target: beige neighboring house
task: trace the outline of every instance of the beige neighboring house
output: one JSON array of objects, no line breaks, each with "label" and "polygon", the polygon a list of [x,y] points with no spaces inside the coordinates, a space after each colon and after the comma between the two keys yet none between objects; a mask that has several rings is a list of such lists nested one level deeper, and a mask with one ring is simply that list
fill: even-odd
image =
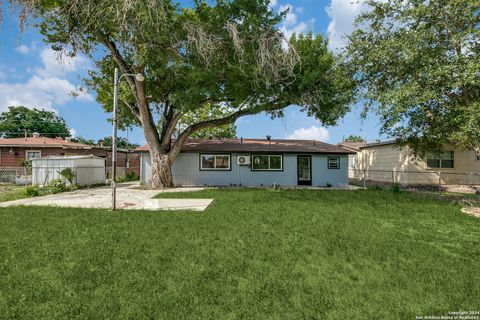
[{"label": "beige neighboring house", "polygon": [[442,184],[463,184],[476,185],[480,184],[480,154],[472,150],[464,150],[454,147],[445,147],[443,152],[427,152],[423,158],[415,157],[409,147],[405,146],[400,148],[395,144],[394,140],[374,143],[351,143],[345,142],[338,144],[357,153],[349,156],[349,178],[362,180],[365,176],[366,180],[401,183],[402,184],[438,184],[440,180]]}]

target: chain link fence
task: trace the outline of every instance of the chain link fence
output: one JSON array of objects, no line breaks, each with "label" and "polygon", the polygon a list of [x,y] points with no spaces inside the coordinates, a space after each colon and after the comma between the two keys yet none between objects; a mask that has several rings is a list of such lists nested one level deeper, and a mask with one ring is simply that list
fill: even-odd
[{"label": "chain link fence", "polygon": [[397,184],[405,189],[445,192],[471,194],[480,194],[480,173],[473,172],[465,173],[442,171],[411,171],[389,170],[369,170],[353,168],[349,168],[348,176],[351,184],[364,187],[377,186],[388,186],[393,184]]},{"label": "chain link fence", "polygon": [[0,184],[5,185],[31,185],[31,170],[23,167],[0,167]]}]

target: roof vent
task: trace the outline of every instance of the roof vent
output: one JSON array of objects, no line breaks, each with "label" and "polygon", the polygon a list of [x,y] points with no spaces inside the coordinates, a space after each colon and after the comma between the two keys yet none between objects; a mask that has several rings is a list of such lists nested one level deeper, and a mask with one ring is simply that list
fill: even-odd
[{"label": "roof vent", "polygon": [[65,141],[70,142],[71,142],[72,138],[73,137],[65,137]]},{"label": "roof vent", "polygon": [[33,132],[32,135],[32,137],[36,138],[40,137],[40,134],[37,132]]},{"label": "roof vent", "polygon": [[240,143],[243,143],[243,137],[240,138]]},{"label": "roof vent", "polygon": [[268,141],[270,146],[271,142],[271,135],[267,135],[266,138]]}]

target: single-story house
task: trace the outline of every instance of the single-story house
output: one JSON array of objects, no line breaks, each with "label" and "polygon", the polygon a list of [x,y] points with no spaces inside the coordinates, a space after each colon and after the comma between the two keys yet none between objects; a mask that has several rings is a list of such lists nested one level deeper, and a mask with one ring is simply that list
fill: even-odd
[{"label": "single-story house", "polygon": [[[20,175],[24,166],[24,161],[36,158],[50,156],[87,155],[93,155],[105,159],[107,168],[111,166],[111,148],[102,146],[92,146],[74,142],[69,139],[43,137],[38,134],[32,134],[34,136],[14,138],[6,138],[0,139],[0,169],[18,170]],[[117,168],[119,168],[119,174],[122,174],[123,168],[128,168],[128,171],[134,171],[139,175],[139,155],[123,149],[117,149]]]},{"label": "single-story house", "polygon": [[437,152],[433,151],[427,152],[423,158],[415,157],[411,149],[407,146],[399,148],[394,140],[373,143],[353,144],[346,142],[338,144],[343,147],[356,152],[356,153],[349,156],[349,177],[352,179],[363,179],[376,181],[393,182],[404,184],[438,184],[440,180],[442,184],[480,184],[480,154],[473,150],[463,150],[453,146],[445,146],[443,152]]},{"label": "single-story house", "polygon": [[[304,140],[252,139],[228,139],[189,139],[185,142],[179,155],[173,165],[173,176],[174,184],[178,186],[193,185],[200,186],[269,186],[273,185],[286,186],[308,185],[313,186],[330,186],[339,187],[348,185],[348,155],[353,152],[340,146],[328,144],[320,141]],[[143,146],[134,150],[141,154],[141,180],[148,183],[150,178],[151,164],[148,146]]]}]

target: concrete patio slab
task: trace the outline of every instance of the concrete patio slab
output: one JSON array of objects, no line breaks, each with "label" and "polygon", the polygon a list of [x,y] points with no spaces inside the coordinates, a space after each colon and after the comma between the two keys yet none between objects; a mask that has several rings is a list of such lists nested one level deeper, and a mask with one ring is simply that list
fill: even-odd
[{"label": "concrete patio slab", "polygon": [[[137,184],[128,183],[130,184],[120,184],[117,188],[117,208],[131,210],[183,210],[204,211],[214,199],[151,199],[156,195],[162,192],[185,192],[201,190],[203,188],[180,188],[161,190],[144,190],[139,188]],[[0,203],[0,207],[5,207],[21,205],[26,206],[51,206],[81,208],[96,208],[107,209],[111,208],[111,191],[110,187],[97,187],[99,188],[85,189],[39,197],[29,198]]]}]

